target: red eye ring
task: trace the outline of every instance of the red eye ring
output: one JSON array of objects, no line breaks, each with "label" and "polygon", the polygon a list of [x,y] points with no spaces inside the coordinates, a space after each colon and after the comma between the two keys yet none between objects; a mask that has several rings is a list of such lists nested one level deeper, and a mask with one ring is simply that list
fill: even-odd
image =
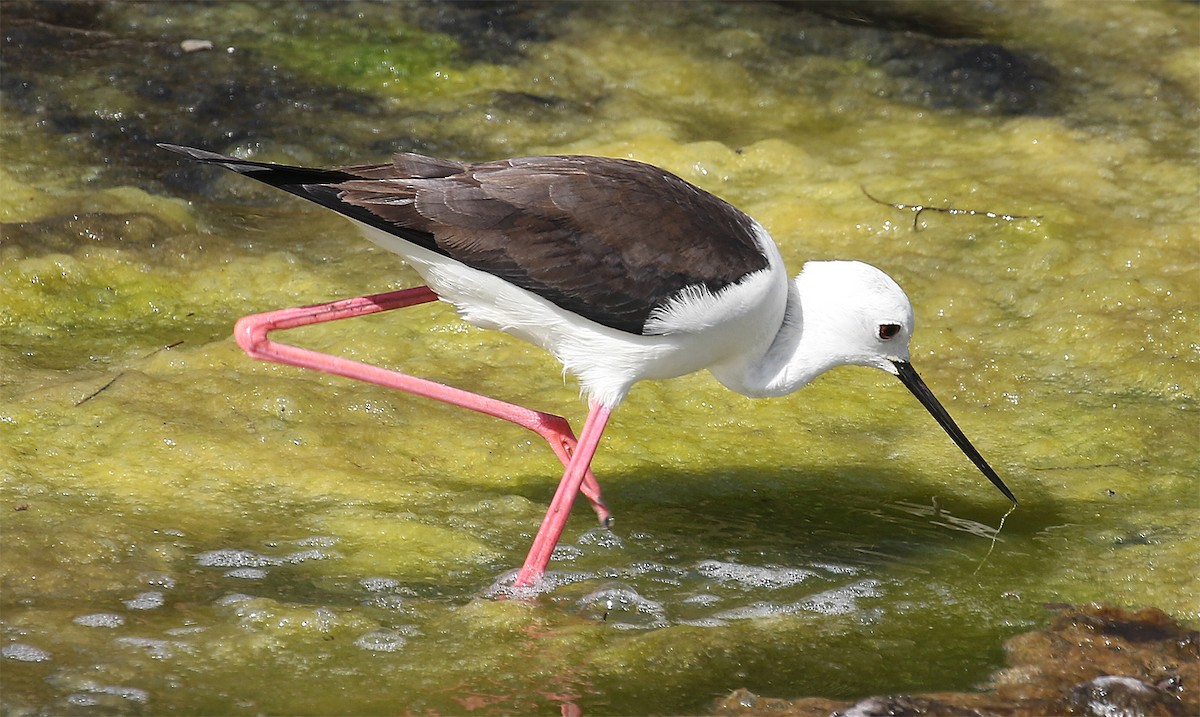
[{"label": "red eye ring", "polygon": [[900,331],[902,327],[898,324],[880,324],[878,328],[878,335],[881,340],[889,340],[895,337]]}]

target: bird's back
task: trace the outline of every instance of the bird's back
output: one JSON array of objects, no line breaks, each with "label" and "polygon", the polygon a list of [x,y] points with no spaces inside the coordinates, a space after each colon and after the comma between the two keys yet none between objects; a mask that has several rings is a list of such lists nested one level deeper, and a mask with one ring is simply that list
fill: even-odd
[{"label": "bird's back", "polygon": [[337,211],[358,223],[370,240],[405,257],[438,295],[455,305],[464,318],[481,326],[505,331],[551,351],[590,393],[607,401],[619,400],[632,381],[681,375],[710,366],[737,352],[752,352],[766,344],[782,319],[787,284],[776,247],[762,227],[736,208],[665,170],[630,160],[583,156],[537,156],[468,164],[403,152],[386,164],[310,169],[241,160],[200,150],[168,146],[195,159],[221,165]]},{"label": "bird's back", "polygon": [[[581,156],[539,156],[467,164],[410,153],[397,154],[392,163],[325,169],[310,169],[247,161],[180,147],[194,158],[219,164],[307,199],[408,242],[493,275],[598,324],[641,335],[652,313],[691,286],[715,293],[768,266],[769,260],[754,220],[717,197],[664,170],[631,160]],[[390,241],[388,248],[404,255],[403,245]]]}]

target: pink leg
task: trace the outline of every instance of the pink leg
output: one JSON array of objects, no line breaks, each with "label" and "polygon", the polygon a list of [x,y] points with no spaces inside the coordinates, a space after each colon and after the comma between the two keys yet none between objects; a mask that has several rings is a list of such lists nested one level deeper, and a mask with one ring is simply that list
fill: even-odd
[{"label": "pink leg", "polygon": [[[430,288],[422,286],[408,289],[296,308],[279,310],[243,317],[235,325],[235,337],[240,347],[253,358],[311,369],[377,384],[455,405],[509,421],[535,432],[546,440],[564,466],[569,467],[577,442],[568,422],[561,417],[533,410],[431,381],[355,361],[272,341],[267,336],[269,332],[364,315],[430,302],[439,298]],[[597,481],[589,468],[576,487],[589,499],[603,526],[611,523],[611,515],[602,499]]]},{"label": "pink leg", "polygon": [[612,410],[599,404],[592,404],[577,447],[566,469],[550,506],[539,529],[527,558],[515,581],[515,587],[528,587],[534,584],[543,576],[552,554],[566,523],[576,495],[580,489]]}]

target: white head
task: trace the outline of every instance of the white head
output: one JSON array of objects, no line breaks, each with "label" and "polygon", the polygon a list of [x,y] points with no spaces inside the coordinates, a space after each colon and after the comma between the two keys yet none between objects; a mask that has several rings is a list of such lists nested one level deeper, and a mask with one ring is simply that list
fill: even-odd
[{"label": "white head", "polygon": [[858,261],[815,261],[806,263],[795,281],[802,314],[799,318],[807,359],[819,363],[818,372],[840,365],[857,365],[874,367],[897,375],[896,361],[909,361],[909,343],[914,327],[914,312],[910,301],[899,285],[886,274],[873,266]]},{"label": "white head", "polygon": [[804,382],[837,365],[857,365],[875,367],[897,376],[922,404],[966,455],[995,486],[1016,505],[1016,498],[969,441],[909,362],[909,344],[914,326],[914,315],[911,302],[896,282],[875,267],[855,261],[808,262],[795,281],[800,316],[790,318],[800,331],[792,366],[800,368],[792,374]]}]

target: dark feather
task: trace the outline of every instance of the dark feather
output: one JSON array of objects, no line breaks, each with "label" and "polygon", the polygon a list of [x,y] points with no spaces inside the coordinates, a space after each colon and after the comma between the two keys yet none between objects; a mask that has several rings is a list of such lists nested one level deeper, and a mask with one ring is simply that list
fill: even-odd
[{"label": "dark feather", "polygon": [[714,292],[769,264],[755,240],[750,218],[727,203],[662,169],[628,160],[578,156],[531,157],[470,164],[399,153],[393,163],[318,170],[248,162],[206,152],[168,146],[193,158],[220,164],[503,279],[600,324],[639,335],[652,311],[689,286],[701,285]]}]

